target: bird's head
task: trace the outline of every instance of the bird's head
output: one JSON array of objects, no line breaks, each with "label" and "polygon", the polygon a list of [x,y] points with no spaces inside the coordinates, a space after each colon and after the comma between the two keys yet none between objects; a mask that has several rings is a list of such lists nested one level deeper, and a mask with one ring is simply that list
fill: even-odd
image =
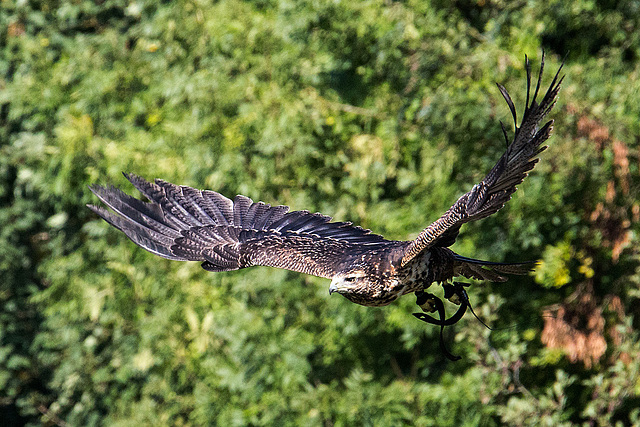
[{"label": "bird's head", "polygon": [[394,286],[389,286],[388,281],[378,275],[372,274],[368,274],[364,269],[356,269],[335,275],[330,285],[329,290],[330,294],[337,292],[352,302],[362,305],[369,306],[381,306],[389,304],[396,299],[399,295]]}]

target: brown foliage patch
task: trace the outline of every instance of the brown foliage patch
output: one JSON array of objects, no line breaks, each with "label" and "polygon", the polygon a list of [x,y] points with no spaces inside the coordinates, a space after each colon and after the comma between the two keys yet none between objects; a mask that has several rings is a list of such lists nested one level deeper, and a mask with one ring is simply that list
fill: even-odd
[{"label": "brown foliage patch", "polygon": [[614,163],[616,167],[615,173],[619,181],[624,195],[629,195],[629,189],[629,150],[625,143],[618,140],[613,141],[612,149],[614,154]]},{"label": "brown foliage patch", "polygon": [[[607,343],[605,337],[605,330],[610,338],[614,348],[620,346],[625,339],[625,335],[618,327],[626,315],[623,303],[618,295],[607,295],[599,305],[592,290],[592,285],[589,281],[583,286],[571,297],[572,301],[560,305],[547,308],[543,313],[545,323],[541,338],[542,342],[549,348],[563,350],[571,362],[583,362],[586,368],[591,368],[605,353],[607,349]],[[623,363],[628,364],[632,361],[628,353],[623,352],[616,355]],[[613,316],[610,327],[606,328],[603,311]]]},{"label": "brown foliage patch", "polygon": [[586,293],[581,296],[577,302],[570,304],[563,304],[558,307],[545,309],[544,313],[545,323],[541,338],[543,343],[549,348],[556,349],[562,349],[573,363],[579,361],[583,362],[586,368],[590,368],[595,363],[604,355],[607,348],[607,344],[604,335],[605,321],[602,315],[602,310],[597,306],[592,294]]},{"label": "brown foliage patch", "polygon": [[[611,295],[608,297],[609,301],[606,305],[607,309],[617,317],[617,321],[608,329],[608,333],[614,346],[619,347],[625,339],[625,334],[616,327],[624,319],[626,315],[622,301],[620,297],[616,295]],[[631,356],[625,352],[622,352],[617,356],[626,366],[632,362]]]},{"label": "brown foliage patch", "polygon": [[579,136],[587,138],[595,142],[599,151],[602,151],[606,143],[609,139],[609,130],[607,127],[600,124],[595,120],[586,116],[581,116],[577,125],[577,132]]},{"label": "brown foliage patch", "polygon": [[603,238],[602,243],[604,247],[612,248],[612,261],[617,262],[622,252],[629,244],[631,240],[631,220],[637,221],[635,214],[630,220],[626,208],[616,206],[609,202],[609,189],[614,187],[608,184],[606,205],[603,203],[598,203],[595,210],[590,215],[590,220],[601,233]]},{"label": "brown foliage patch", "polygon": [[25,29],[23,24],[19,22],[13,22],[8,25],[7,29],[7,33],[8,37],[17,37],[21,36],[25,34]]},{"label": "brown foliage patch", "polygon": [[594,143],[600,154],[606,149],[610,149],[613,154],[614,169],[615,179],[608,180],[605,195],[605,203],[598,203],[595,210],[590,214],[590,220],[603,236],[603,245],[612,249],[612,261],[617,262],[622,252],[629,244],[631,240],[631,234],[630,230],[632,222],[637,222],[639,216],[636,212],[637,208],[635,203],[630,216],[626,207],[619,205],[616,200],[619,196],[624,197],[629,196],[630,188],[629,150],[626,144],[619,140],[611,140],[609,129],[594,119],[583,115],[579,119],[577,125],[577,132],[579,136],[588,138]]}]

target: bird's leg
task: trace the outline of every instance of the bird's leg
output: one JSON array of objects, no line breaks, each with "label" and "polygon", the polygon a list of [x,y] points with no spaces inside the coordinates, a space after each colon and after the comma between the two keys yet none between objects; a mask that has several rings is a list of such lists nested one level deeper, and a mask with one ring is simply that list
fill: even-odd
[{"label": "bird's leg", "polygon": [[[433,312],[438,311],[440,319],[436,319],[424,313],[412,313],[415,317],[428,323],[440,326],[448,326],[457,323],[463,316],[468,306],[468,298],[464,299],[462,297],[458,303],[460,306],[454,315],[446,320],[444,305],[441,299],[434,295],[426,293],[423,291],[416,291],[417,303],[424,312]],[[448,291],[450,294],[449,287],[453,289],[454,285],[445,285],[445,297],[449,300]]]},{"label": "bird's leg", "polygon": [[453,282],[453,284],[444,284],[444,296],[451,302],[455,304],[461,304],[462,309],[462,305],[466,305],[472,313],[475,318],[488,329],[493,330],[487,325],[477,316],[472,307],[467,293],[465,288],[469,286],[469,283]]},{"label": "bird's leg", "polygon": [[438,320],[424,313],[412,313],[415,317],[423,321],[440,326],[440,332],[439,341],[441,350],[447,358],[453,361],[461,360],[461,357],[452,354],[446,348],[443,335],[444,327],[448,325],[452,325],[458,322],[465,313],[467,305],[465,301],[462,301],[458,310],[451,318],[447,319],[445,309],[442,300],[434,295],[421,291],[416,292],[417,299],[417,303],[423,310],[431,312],[437,311],[440,319]]}]

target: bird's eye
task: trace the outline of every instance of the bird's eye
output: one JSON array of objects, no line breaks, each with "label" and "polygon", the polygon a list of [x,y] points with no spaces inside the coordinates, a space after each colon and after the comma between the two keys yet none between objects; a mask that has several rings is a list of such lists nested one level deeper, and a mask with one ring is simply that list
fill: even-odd
[{"label": "bird's eye", "polygon": [[356,277],[350,276],[351,277],[346,277],[343,279],[347,282],[351,282],[355,281]]}]

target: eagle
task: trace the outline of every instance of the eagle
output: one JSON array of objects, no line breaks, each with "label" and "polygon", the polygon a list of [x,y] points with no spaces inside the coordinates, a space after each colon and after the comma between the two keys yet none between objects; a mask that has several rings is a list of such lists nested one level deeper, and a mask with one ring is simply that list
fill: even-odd
[{"label": "eagle", "polygon": [[[111,211],[99,206],[86,205],[94,212],[122,232],[137,245],[158,256],[176,261],[199,261],[205,270],[213,272],[231,271],[254,266],[269,266],[331,279],[329,294],[338,293],[354,303],[366,306],[386,306],[402,295],[414,293],[423,312],[414,314],[418,319],[441,326],[440,344],[447,357],[453,360],[460,358],[448,352],[443,343],[442,328],[458,321],[471,306],[463,283],[451,281],[456,277],[497,282],[507,281],[507,275],[523,275],[531,271],[535,262],[506,263],[485,261],[464,257],[448,249],[456,240],[462,224],[489,216],[502,208],[538,161],[538,155],[548,147],[542,145],[551,135],[553,120],[539,126],[555,104],[562,80],[560,67],[541,101],[537,101],[544,69],[544,51],[536,86],[532,96],[531,64],[525,55],[527,85],[524,114],[518,127],[516,107],[503,85],[497,85],[510,110],[516,131],[510,141],[505,125],[500,122],[507,146],[506,151],[482,181],[461,197],[439,218],[419,233],[416,239],[407,241],[390,240],[349,222],[333,222],[330,216],[305,210],[293,211],[283,205],[274,206],[239,195],[232,200],[214,191],[196,189],[158,179],[151,183],[134,174],[123,174],[148,201],[139,200],[112,186],[93,185],[89,188]],[[447,320],[442,299],[425,291],[435,282],[444,286],[444,297],[459,305],[458,311]],[[427,315],[437,311],[440,319]]]}]

